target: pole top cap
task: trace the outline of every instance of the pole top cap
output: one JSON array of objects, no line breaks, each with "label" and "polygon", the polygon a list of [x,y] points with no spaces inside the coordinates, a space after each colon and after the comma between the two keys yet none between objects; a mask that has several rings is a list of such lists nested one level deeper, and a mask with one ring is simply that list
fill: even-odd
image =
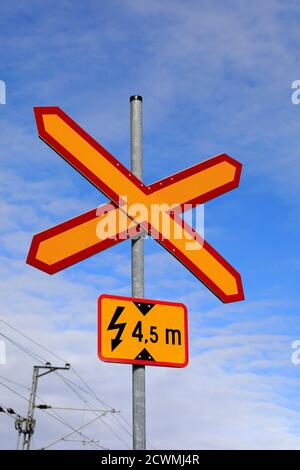
[{"label": "pole top cap", "polygon": [[138,95],[133,95],[131,96],[130,97],[130,102],[134,100],[138,100],[141,101],[143,100],[142,96]]}]

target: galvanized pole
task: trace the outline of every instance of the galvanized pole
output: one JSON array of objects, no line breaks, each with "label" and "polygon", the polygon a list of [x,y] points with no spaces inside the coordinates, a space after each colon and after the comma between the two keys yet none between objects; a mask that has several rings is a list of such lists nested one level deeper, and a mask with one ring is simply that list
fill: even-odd
[{"label": "galvanized pole", "polygon": [[[23,433],[23,439],[22,450],[30,450],[31,442],[35,429],[35,424],[36,422],[34,417],[36,396],[37,391],[38,379],[43,376],[58,370],[70,370],[70,364],[68,363],[63,367],[59,367],[53,366],[48,362],[43,366],[34,366],[33,369],[32,385],[31,390],[28,409],[27,419],[21,421],[20,427],[16,428],[19,433]],[[40,374],[40,369],[44,370],[46,371]]]},{"label": "galvanized pole", "polygon": [[22,449],[25,450],[30,450],[31,440],[34,432],[35,426],[35,420],[34,416],[35,406],[36,395],[38,379],[39,370],[38,366],[34,366],[33,369],[32,385],[31,390],[29,402],[27,418],[25,424]]},{"label": "galvanized pole", "polygon": [[[146,417],[145,394],[145,366],[133,365],[132,370],[132,397],[133,419],[133,450],[146,450]],[[131,172],[142,181],[142,96],[135,95],[130,97],[130,136],[131,158]],[[132,247],[131,251],[132,257],[132,297],[144,298],[144,241],[142,236],[132,240]]]}]

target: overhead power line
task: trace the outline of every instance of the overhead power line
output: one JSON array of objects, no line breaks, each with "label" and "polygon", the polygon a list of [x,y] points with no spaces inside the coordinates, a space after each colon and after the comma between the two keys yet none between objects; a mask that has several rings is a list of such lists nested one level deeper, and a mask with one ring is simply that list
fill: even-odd
[{"label": "overhead power line", "polygon": [[[55,353],[43,345],[24,333],[1,318],[0,317],[0,321],[17,333],[24,337],[31,342],[52,355],[65,363],[68,362],[60,356]],[[74,367],[70,367],[72,371],[92,394],[92,396],[100,402],[105,406],[112,409],[111,405],[110,405],[98,397],[98,396],[95,392],[86,381],[85,381]],[[33,352],[14,341],[10,338],[0,333],[4,337],[11,342],[28,354],[36,360],[43,362],[45,362],[46,358]]]},{"label": "overhead power line", "polygon": [[24,333],[1,318],[0,317],[0,321],[10,328],[16,332],[41,348],[63,362],[66,363],[67,361],[49,349]]},{"label": "overhead power line", "polygon": [[[73,391],[78,398],[80,400],[87,406],[93,407],[90,401],[83,397],[78,391],[79,390],[88,395],[92,398],[100,403],[110,411],[114,409],[108,403],[101,399],[88,383],[87,383],[73,366],[71,369],[83,385],[83,387],[74,382],[70,379],[63,376],[57,372],[56,373],[65,384],[69,388]],[[1,322],[37,346],[58,359],[65,362],[64,358],[50,350],[40,343],[24,333],[1,318],[0,319]],[[0,334],[23,352],[35,360],[42,364],[46,361],[46,358],[24,346],[1,332]],[[118,415],[113,413],[109,418],[128,435],[132,437],[131,425],[125,417],[121,413]],[[122,438],[106,423],[105,424],[116,437],[128,447]],[[153,447],[150,441],[149,444]],[[120,422],[123,421],[123,424]]]},{"label": "overhead power line", "polygon": [[[81,429],[83,429],[94,422],[102,417],[102,415],[100,415],[81,426],[74,431],[67,434],[53,442],[45,447],[44,447],[40,450],[45,450],[53,446],[61,441],[66,439],[68,437],[76,432],[80,434]],[[101,448],[104,450],[108,450],[103,447]]]},{"label": "overhead power line", "polygon": [[[69,429],[70,429],[75,433],[77,433],[75,428],[55,412],[54,411],[50,413],[50,412],[46,410],[41,410],[45,413],[50,417],[55,420],[59,422]],[[13,393],[20,397],[26,401],[29,402],[29,400],[25,397],[21,395],[10,387],[0,382],[0,386],[1,385],[8,389]],[[86,439],[86,442],[94,441],[89,438],[89,437],[82,433],[79,433],[80,436]],[[96,443],[92,443],[91,446],[95,448],[99,448],[103,449],[103,447]],[[10,414],[6,414],[9,416],[13,419],[14,419],[12,415]],[[16,416],[20,416],[22,419],[26,420],[26,418],[22,418],[18,413]],[[37,395],[38,399],[42,399],[41,397]],[[18,441],[19,443],[19,438]]]},{"label": "overhead power line", "polygon": [[2,382],[0,382],[0,386],[1,385],[15,394],[26,401],[28,401],[28,399],[19,393],[14,390],[10,387]]},{"label": "overhead power line", "polygon": [[[99,412],[107,414],[108,410],[94,409],[83,408],[65,407],[53,406],[51,405],[41,404],[39,405],[34,406],[39,409],[50,409],[70,411],[75,411],[94,412]],[[115,410],[110,410],[111,413],[119,413],[119,411]]]},{"label": "overhead power line", "polygon": [[23,389],[30,390],[30,388],[25,386],[22,384],[11,379],[9,379],[1,375],[0,374],[0,378],[8,382],[23,388]]},{"label": "overhead power line", "polygon": [[[85,388],[82,387],[76,383],[56,372],[56,373],[65,384],[67,386],[71,389],[84,404],[92,407],[90,402],[81,395],[75,388],[75,387],[85,393],[105,406],[109,408],[108,412],[114,410],[107,403],[100,399],[94,391],[73,367],[73,373],[77,376],[84,386]],[[19,343],[3,333],[0,333],[7,341],[9,341],[23,352],[40,363],[44,363],[45,358]],[[8,322],[0,319],[3,323],[38,346],[52,353],[55,357],[60,357],[53,353],[50,350],[28,336],[24,334],[16,328],[11,326]],[[114,431],[109,424],[104,421],[101,422],[128,448],[127,443],[121,438],[119,434]],[[118,426],[124,431],[131,435],[130,431],[126,430],[117,417],[116,414],[112,414],[112,417]],[[25,400],[28,401],[26,397],[13,390],[5,384],[0,383],[5,387],[13,392]],[[130,426],[130,425],[122,415],[120,415],[123,421]],[[14,383],[27,389],[24,385],[17,382]],[[66,422],[59,417],[58,420],[66,425]],[[48,411],[47,414],[53,418],[54,410],[51,415]]]}]

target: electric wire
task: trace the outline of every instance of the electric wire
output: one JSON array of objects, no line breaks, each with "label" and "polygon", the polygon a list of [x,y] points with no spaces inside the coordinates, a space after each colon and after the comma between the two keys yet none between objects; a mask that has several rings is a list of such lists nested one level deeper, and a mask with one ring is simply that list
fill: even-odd
[{"label": "electric wire", "polygon": [[[76,430],[63,436],[52,443],[51,443],[45,447],[41,448],[44,450],[45,450],[51,447],[71,435],[75,432],[79,434],[80,434],[81,429],[83,429],[94,422],[102,417],[104,415],[101,415],[94,418],[87,423],[86,423],[78,428],[76,428]],[[104,449],[103,446],[102,449]]]},{"label": "electric wire", "polygon": [[[128,449],[130,448],[126,442],[113,430],[105,420],[102,420],[102,423],[116,436],[118,440],[124,444]],[[82,401],[87,405],[91,405],[91,403],[87,400],[82,397],[81,396],[70,384],[65,384],[68,385],[70,389],[71,388]],[[65,377],[60,376],[64,382],[66,380]],[[114,412],[112,415],[108,415],[111,416],[115,416]],[[121,424],[119,423],[118,423],[119,425]]]},{"label": "electric wire", "polygon": [[[132,438],[132,434],[131,427],[130,423],[123,416],[121,412],[120,414],[116,415],[117,414],[108,415],[108,419],[112,418],[110,419],[116,421],[119,426]],[[95,391],[89,386],[74,368],[70,367],[74,370],[73,371],[78,377],[85,386],[90,390],[91,394],[88,394],[93,397],[99,402],[105,406],[109,406],[109,405],[99,398]],[[120,422],[119,417],[123,419],[123,420],[130,429],[130,431],[123,426]],[[151,443],[147,440],[148,443],[153,447]],[[71,379],[66,379],[69,380]]]},{"label": "electric wire", "polygon": [[[120,426],[124,431],[125,432],[131,437],[132,437],[132,433],[124,426],[122,425],[124,424],[119,423]],[[113,417],[110,415],[109,414],[108,419]]]},{"label": "electric wire", "polygon": [[[49,411],[45,409],[41,409],[41,411],[42,411],[46,414],[64,425],[75,432],[75,428],[70,424],[59,414],[55,411],[49,412]],[[91,446],[95,448],[99,448],[103,450],[104,448],[100,445],[95,444],[94,447],[92,444]],[[36,394],[36,397],[40,400],[44,402],[45,402],[44,397],[43,399],[40,395]],[[82,433],[80,433],[82,436],[89,440],[91,440],[90,438]],[[36,407],[39,409],[41,408]]]},{"label": "electric wire", "polygon": [[[41,410],[43,411],[51,417],[56,420],[63,424],[74,432],[76,432],[74,427],[68,423],[61,417],[56,413],[53,412],[53,414],[50,413],[46,410]],[[29,400],[25,397],[14,390],[12,388],[1,382],[0,383],[0,384],[18,396],[23,399],[27,402],[29,402]],[[101,446],[97,446],[99,447],[102,449],[104,448]],[[42,397],[38,396],[39,399],[42,399],[40,398]],[[90,439],[86,436],[83,437],[85,437],[88,439]],[[53,415],[55,414],[56,416]]]},{"label": "electric wire", "polygon": [[[52,414],[48,412],[47,413],[48,415],[59,421],[66,426],[71,429],[75,429],[55,412],[56,416],[55,418],[53,415],[54,413]],[[1,382],[0,381],[0,385],[4,386],[7,389],[14,393],[21,398],[28,402],[28,399],[19,393],[17,392],[7,385]],[[17,343],[13,341],[5,335],[2,334],[2,336],[9,340],[15,345],[18,347],[20,347],[21,346]],[[25,349],[21,347],[22,351],[23,350]],[[27,350],[26,353],[28,353]],[[40,396],[39,399],[41,399]],[[47,410],[42,410],[45,411]]]},{"label": "electric wire", "polygon": [[[131,437],[132,437],[131,426],[131,425],[121,413],[119,415],[115,415],[115,414],[109,416],[116,421],[121,428]],[[94,390],[90,387],[73,367],[70,367],[74,370],[73,371],[78,377],[85,386],[89,389],[91,393],[90,396],[92,396],[99,402],[105,406],[109,406],[109,405],[99,398],[99,397]],[[130,429],[130,431],[126,430],[126,428],[120,423],[119,418],[123,419],[123,420]],[[71,379],[66,379],[69,380]]]},{"label": "electric wire", "polygon": [[[30,341],[46,351],[65,363],[67,362],[63,358],[30,337],[11,325],[6,321],[1,318],[0,317],[0,321],[4,323],[4,324],[18,333]],[[92,396],[105,406],[109,408],[113,408],[109,404],[100,399],[94,391],[81,376],[75,369],[73,366],[71,368],[73,372],[85,386],[92,394]],[[25,352],[33,357],[34,354],[36,360],[46,360],[41,356],[36,354],[31,351],[27,349],[26,352],[24,347],[18,343],[18,347],[23,348],[24,352]],[[1,333],[0,334],[4,337],[10,341],[14,343],[11,339]],[[79,385],[72,383],[78,387]],[[66,379],[69,380],[71,379]]]},{"label": "electric wire", "polygon": [[41,409],[59,410],[70,411],[75,411],[94,412],[98,412],[107,413],[107,410],[94,409],[82,408],[67,407],[53,406],[52,405],[46,408],[43,408],[43,405],[37,405],[36,408]]},{"label": "electric wire", "polygon": [[28,340],[40,347],[46,351],[51,354],[58,359],[65,363],[68,361],[66,361],[61,357],[52,351],[51,351],[43,345],[42,345],[35,340],[19,330],[15,327],[14,327],[6,321],[1,318],[0,317],[0,321],[13,330],[24,337]]},{"label": "electric wire", "polygon": [[2,333],[0,333],[0,337],[1,336],[14,345],[20,349],[25,353],[32,357],[33,359],[39,361],[37,362],[41,362],[42,357],[34,353],[18,343],[10,338],[6,335]]},{"label": "electric wire", "polygon": [[0,381],[0,385],[1,385],[15,394],[21,398],[28,402],[28,399],[19,393],[17,392],[7,385]]},{"label": "electric wire", "polygon": [[[126,442],[109,426],[105,420],[102,420],[102,423],[116,436],[118,440],[124,444],[128,449],[130,448]],[[81,396],[70,384],[67,384],[76,394],[86,405],[91,405],[91,403],[87,400],[82,397]],[[65,377],[62,377],[61,375],[61,377],[64,382]],[[113,415],[114,417],[114,412]]]},{"label": "electric wire", "polygon": [[[89,438],[88,436],[80,432],[76,431],[76,430],[72,425],[68,424],[65,420],[60,417],[55,413],[52,414],[50,413],[46,410],[42,410],[43,412],[59,422],[63,424],[67,427],[72,430],[72,433],[75,433],[82,437],[83,437],[89,441],[88,443],[95,449],[108,450],[108,449],[95,442],[93,442],[94,440]],[[47,448],[42,448],[45,449]]]},{"label": "electric wire", "polygon": [[[13,340],[6,335],[0,332],[0,335],[31,357],[38,362],[43,364],[43,361],[46,361],[46,359],[39,355],[26,348],[19,343]],[[90,403],[85,399],[67,382],[71,379],[67,379],[60,374],[61,373],[55,372],[63,381],[78,397],[85,405]],[[103,420],[102,421],[106,427],[128,448],[128,446],[122,438]],[[98,397],[92,389],[88,386],[89,389],[93,391],[93,396],[100,402],[106,406],[108,405],[100,399]],[[85,381],[80,377],[78,373],[76,375],[80,378],[83,383],[87,385]],[[31,340],[28,336],[21,333],[20,334]],[[10,326],[8,323],[0,319],[4,323]],[[13,329],[18,332],[17,328],[11,327]],[[78,385],[71,381],[75,386],[80,387]],[[24,399],[27,400],[24,396],[19,395]],[[7,385],[6,388],[10,388]],[[38,343],[32,340],[33,342]]]},{"label": "electric wire", "polygon": [[[89,395],[108,408],[112,409],[111,405],[102,400],[90,386],[82,377],[72,365],[70,368],[86,388],[85,390],[81,388],[78,384],[74,383],[71,379],[64,377],[58,372],[56,373],[63,381],[78,397],[82,401],[86,404],[89,402],[79,395],[70,384],[80,389],[85,393]],[[63,358],[29,336],[24,333],[1,318],[0,317],[0,321],[13,330],[42,349],[51,354],[58,359],[66,363],[67,361]],[[128,435],[132,437],[131,425],[125,417],[121,413],[118,415],[113,414],[111,417]],[[34,353],[30,354],[30,350],[26,350],[19,343],[18,345],[21,349],[32,357],[35,355],[36,357],[35,359],[41,362],[47,360],[41,356]],[[123,426],[120,422],[121,418],[128,427],[129,427],[130,431]],[[147,439],[148,444],[150,444],[152,448],[154,448],[151,442]],[[69,381],[69,384],[65,383]],[[88,389],[90,393],[86,390]]]},{"label": "electric wire", "polygon": [[30,388],[22,384],[11,379],[9,379],[1,375],[0,374],[0,378],[9,382],[15,385],[22,387],[22,388],[27,390],[28,392],[30,389]]},{"label": "electric wire", "polygon": [[[40,343],[30,337],[11,325],[6,321],[0,318],[0,321],[4,323],[4,324],[18,333],[30,341],[46,351],[51,354],[58,359],[66,363],[67,361]],[[103,401],[83,378],[73,366],[70,368],[73,372],[91,393],[90,397],[91,396],[92,396],[105,406],[109,408],[113,408],[109,404]],[[73,385],[77,386],[79,389],[79,386],[73,382]],[[39,356],[39,358],[44,360],[46,359]],[[64,379],[67,380],[71,382],[71,380],[69,379]],[[87,393],[86,389],[84,393]]]},{"label": "electric wire", "polygon": [[[73,426],[68,423],[56,413],[55,412],[56,416],[54,416],[54,413],[52,414],[48,412],[45,411],[47,410],[42,410],[44,411],[50,416],[55,419],[59,421],[66,426],[71,429],[74,430]],[[29,401],[28,399],[14,390],[12,388],[1,382],[0,381],[0,385],[4,386],[6,388],[11,391],[18,396],[23,399],[27,402]],[[42,398],[38,396],[39,400],[40,399]]]},{"label": "electric wire", "polygon": [[96,393],[90,386],[81,376],[76,369],[75,370],[73,366],[71,366],[71,368],[73,372],[85,386],[90,392],[91,396],[92,396],[99,402],[105,406],[111,408],[111,405],[110,405],[101,399],[99,397]]}]

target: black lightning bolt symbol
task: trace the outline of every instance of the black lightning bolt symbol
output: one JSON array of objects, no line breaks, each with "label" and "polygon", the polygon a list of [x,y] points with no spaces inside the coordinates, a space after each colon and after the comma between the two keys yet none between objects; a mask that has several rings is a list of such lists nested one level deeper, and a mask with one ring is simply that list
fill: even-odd
[{"label": "black lightning bolt symbol", "polygon": [[111,340],[111,349],[112,351],[122,342],[121,337],[125,328],[126,324],[127,323],[117,323],[117,322],[123,311],[125,307],[119,305],[116,309],[111,321],[108,327],[108,330],[114,330],[114,329],[118,330],[117,334],[114,339]]}]

